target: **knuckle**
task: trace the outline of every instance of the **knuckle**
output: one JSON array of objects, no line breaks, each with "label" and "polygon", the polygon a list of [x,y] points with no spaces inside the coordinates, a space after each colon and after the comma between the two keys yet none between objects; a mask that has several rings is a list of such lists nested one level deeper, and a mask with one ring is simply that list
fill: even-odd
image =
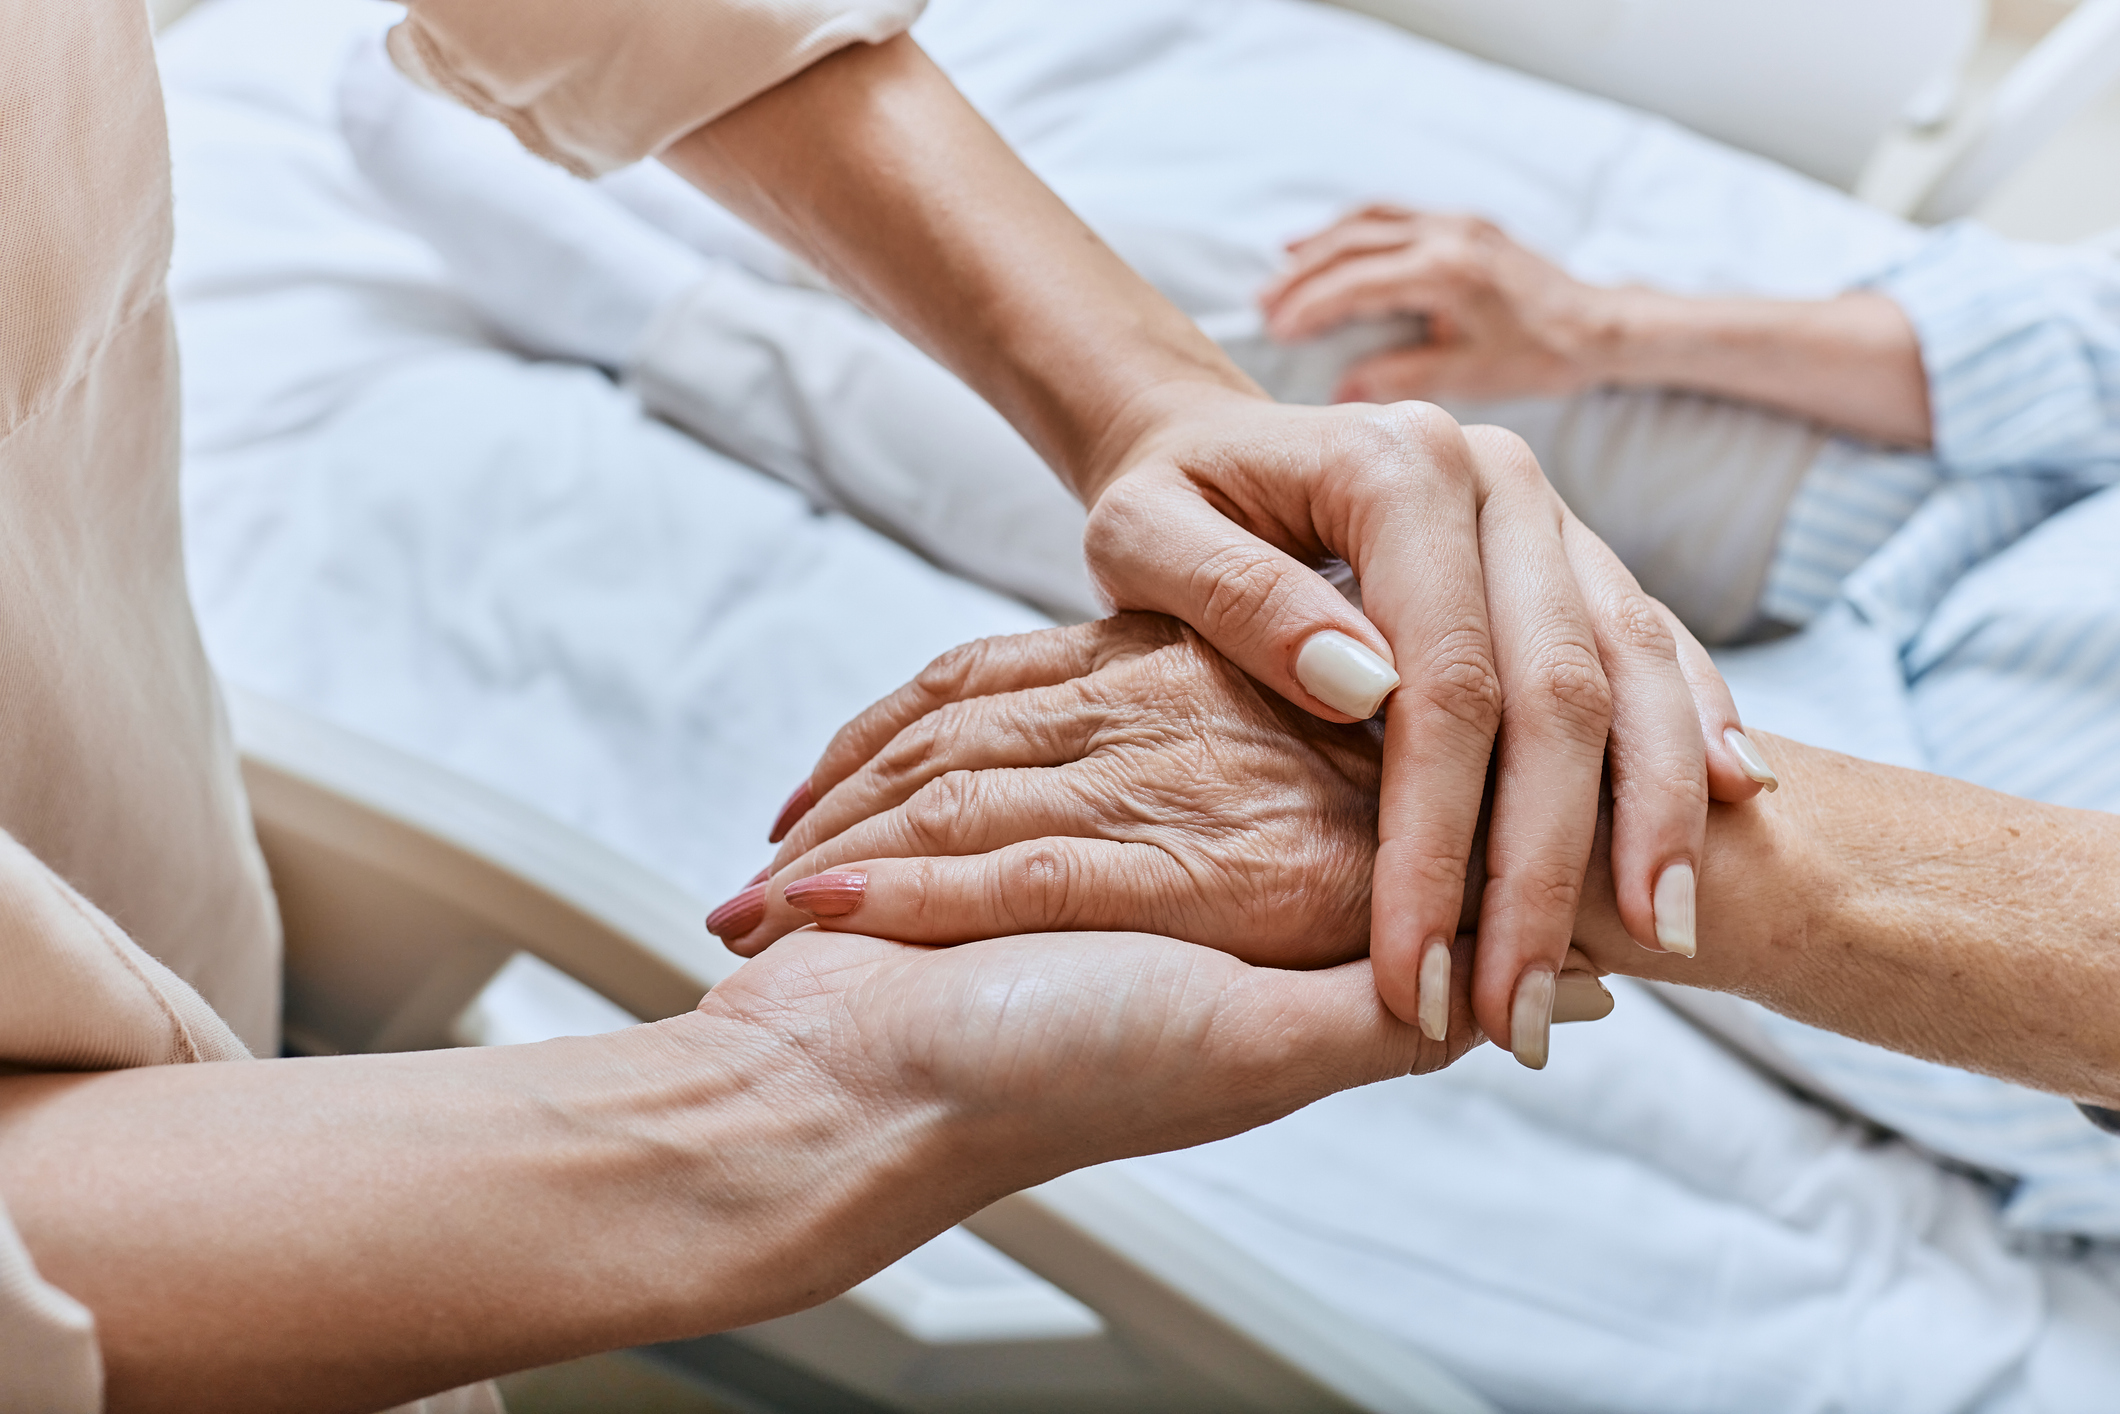
[{"label": "knuckle", "polygon": [[1277,560],[1269,551],[1246,544],[1233,544],[1218,550],[1202,561],[1193,573],[1192,600],[1201,607],[1199,627],[1214,641],[1228,643],[1253,640],[1274,621],[1287,593]]},{"label": "knuckle", "polygon": [[934,702],[953,702],[964,695],[989,651],[988,640],[978,640],[952,649],[934,659],[917,674],[912,685],[927,699]]},{"label": "knuckle", "polygon": [[905,803],[902,816],[907,842],[915,851],[930,854],[949,854],[956,835],[958,824],[973,808],[977,792],[975,772],[950,771],[933,779],[923,786]]},{"label": "knuckle", "polygon": [[998,910],[1013,928],[1034,929],[1064,923],[1076,916],[1076,871],[1068,851],[1056,842],[1039,841],[1016,848],[1005,856],[998,871]]},{"label": "knuckle", "polygon": [[923,780],[933,774],[943,752],[941,719],[948,709],[940,709],[903,728],[876,759],[874,769],[886,783],[899,784]]},{"label": "knuckle", "polygon": [[1504,886],[1525,906],[1538,915],[1555,918],[1572,918],[1578,909],[1583,895],[1582,871],[1556,863],[1542,862],[1528,866],[1504,879]]},{"label": "knuckle", "polygon": [[1432,657],[1422,680],[1422,695],[1439,710],[1490,737],[1500,725],[1505,695],[1486,634],[1467,625],[1450,634]]},{"label": "knuckle", "polygon": [[1614,703],[1610,684],[1594,652],[1581,643],[1563,642],[1548,650],[1536,673],[1540,705],[1574,735],[1602,740],[1611,723]]},{"label": "knuckle", "polygon": [[1605,614],[1605,631],[1619,648],[1633,654],[1675,661],[1677,654],[1676,640],[1667,622],[1646,593],[1634,588],[1617,594]]}]

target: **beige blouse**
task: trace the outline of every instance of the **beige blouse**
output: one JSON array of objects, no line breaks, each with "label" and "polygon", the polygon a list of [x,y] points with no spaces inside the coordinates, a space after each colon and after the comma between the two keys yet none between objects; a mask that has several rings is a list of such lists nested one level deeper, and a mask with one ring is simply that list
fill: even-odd
[{"label": "beige blouse", "polygon": [[[178,512],[177,365],[164,279],[172,240],[168,145],[143,0],[0,0],[0,515],[0,1070],[96,1069],[243,1058],[277,1051],[279,944],[275,908],[251,829],[225,720],[186,597]],[[886,39],[912,23],[922,0],[415,0],[392,50],[419,79],[507,122],[531,147],[578,171],[602,171],[644,157],[848,43]],[[41,1278],[0,1204],[0,1409],[72,1414],[101,1408],[101,1371],[92,1316]],[[491,1408],[484,1394],[426,1401],[431,1411]]]}]

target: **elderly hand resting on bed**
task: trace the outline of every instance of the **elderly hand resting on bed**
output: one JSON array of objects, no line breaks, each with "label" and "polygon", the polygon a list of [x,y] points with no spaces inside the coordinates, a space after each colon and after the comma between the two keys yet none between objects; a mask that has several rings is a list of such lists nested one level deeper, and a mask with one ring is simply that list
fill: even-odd
[{"label": "elderly hand resting on bed", "polygon": [[[1085,625],[975,643],[954,651],[840,731],[809,780],[816,803],[778,826],[772,882],[759,882],[714,913],[709,925],[746,956],[809,922],[920,943],[955,943],[1004,934],[1101,927],[1142,929],[1213,946],[1248,962],[1278,968],[1319,968],[1358,958],[1368,950],[1381,743],[1371,726],[1324,723],[1264,690],[1174,619],[1131,613]],[[1547,1023],[1602,1015],[1611,1003],[1578,955],[1569,969],[1539,971],[1511,1020],[1511,1047],[1528,1065],[1544,1063]],[[1443,969],[1422,988],[1422,1028],[1435,1038],[1449,1034],[1450,982],[1457,969]],[[1460,909],[1476,916],[1477,884]]]},{"label": "elderly hand resting on bed", "polygon": [[1675,388],[1768,405],[1875,441],[1924,448],[1932,441],[1928,387],[1915,330],[1897,303],[1879,293],[1857,290],[1827,300],[1693,297],[1637,287],[1603,287],[1581,281],[1483,219],[1372,204],[1289,246],[1289,266],[1260,296],[1272,335],[1286,343],[1310,339],[1352,320],[1414,315],[1423,325],[1419,342],[1372,355],[1347,370],[1335,395],[1338,401],[1382,403],[1415,398],[1497,399],[1566,394],[1602,385]]}]

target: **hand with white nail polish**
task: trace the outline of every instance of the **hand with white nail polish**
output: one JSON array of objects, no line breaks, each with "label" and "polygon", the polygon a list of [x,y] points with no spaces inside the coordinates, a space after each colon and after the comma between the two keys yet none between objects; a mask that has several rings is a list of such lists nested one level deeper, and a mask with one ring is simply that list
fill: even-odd
[{"label": "hand with white nail polish", "polygon": [[[1749,799],[1762,785],[1738,755],[1735,707],[1706,654],[1561,502],[1521,440],[1497,428],[1461,427],[1432,406],[1264,409],[1223,397],[1210,427],[1189,418],[1145,437],[1094,502],[1087,546],[1098,582],[1116,604],[1176,614],[1259,683],[1327,720],[1359,720],[1380,707],[1386,724],[1371,935],[1380,993],[1397,1015],[1420,1024],[1424,988],[1442,981],[1485,799],[1493,799],[1473,997],[1482,1029],[1505,1037],[1525,1011],[1515,1001],[1525,979],[1560,968],[1583,887],[1608,764],[1616,815],[1612,869],[1626,927],[1645,948],[1686,950],[1694,935],[1684,878],[1697,870],[1708,801]],[[1344,559],[1361,583],[1365,619],[1304,563]]]}]

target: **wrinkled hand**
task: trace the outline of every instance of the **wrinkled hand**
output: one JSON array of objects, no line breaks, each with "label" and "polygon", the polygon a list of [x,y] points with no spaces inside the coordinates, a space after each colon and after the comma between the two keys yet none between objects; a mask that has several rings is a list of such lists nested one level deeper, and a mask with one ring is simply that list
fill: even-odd
[{"label": "wrinkled hand", "polygon": [[[1319,967],[1358,957],[1368,948],[1380,743],[1369,727],[1323,723],[1263,691],[1182,625],[1161,616],[1135,614],[958,648],[841,731],[811,776],[816,803],[796,802],[770,873],[709,920],[734,950],[750,956],[808,922],[925,943],[952,943],[1010,932],[1089,927],[1147,927],[1269,967]],[[1610,1007],[1582,957],[1564,962],[1556,1020],[1587,1019]],[[1423,1010],[1432,1035],[1448,1036],[1447,1009],[1467,962],[1460,936],[1454,963],[1424,981]],[[1485,871],[1476,868],[1451,934],[1469,932],[1480,906]]]},{"label": "wrinkled hand", "polygon": [[1481,399],[1572,393],[1597,381],[1595,364],[1609,292],[1583,283],[1478,217],[1424,214],[1381,204],[1357,210],[1325,230],[1289,246],[1291,264],[1261,296],[1271,334],[1286,343],[1310,339],[1353,319],[1414,315],[1425,325],[1422,342],[1369,356],[1344,373],[1336,401],[1381,402],[1447,396]]},{"label": "wrinkled hand", "polygon": [[1366,953],[1382,746],[1370,726],[1325,723],[1260,688],[1181,623],[1159,615],[1127,614],[1093,623],[980,642],[954,650],[840,731],[809,779],[820,798],[786,826],[770,881],[736,917],[717,913],[718,931],[745,956],[812,920],[915,943],[954,943],[1012,933],[1081,928],[1136,928],[1212,945],[1252,964],[1316,968]]}]

